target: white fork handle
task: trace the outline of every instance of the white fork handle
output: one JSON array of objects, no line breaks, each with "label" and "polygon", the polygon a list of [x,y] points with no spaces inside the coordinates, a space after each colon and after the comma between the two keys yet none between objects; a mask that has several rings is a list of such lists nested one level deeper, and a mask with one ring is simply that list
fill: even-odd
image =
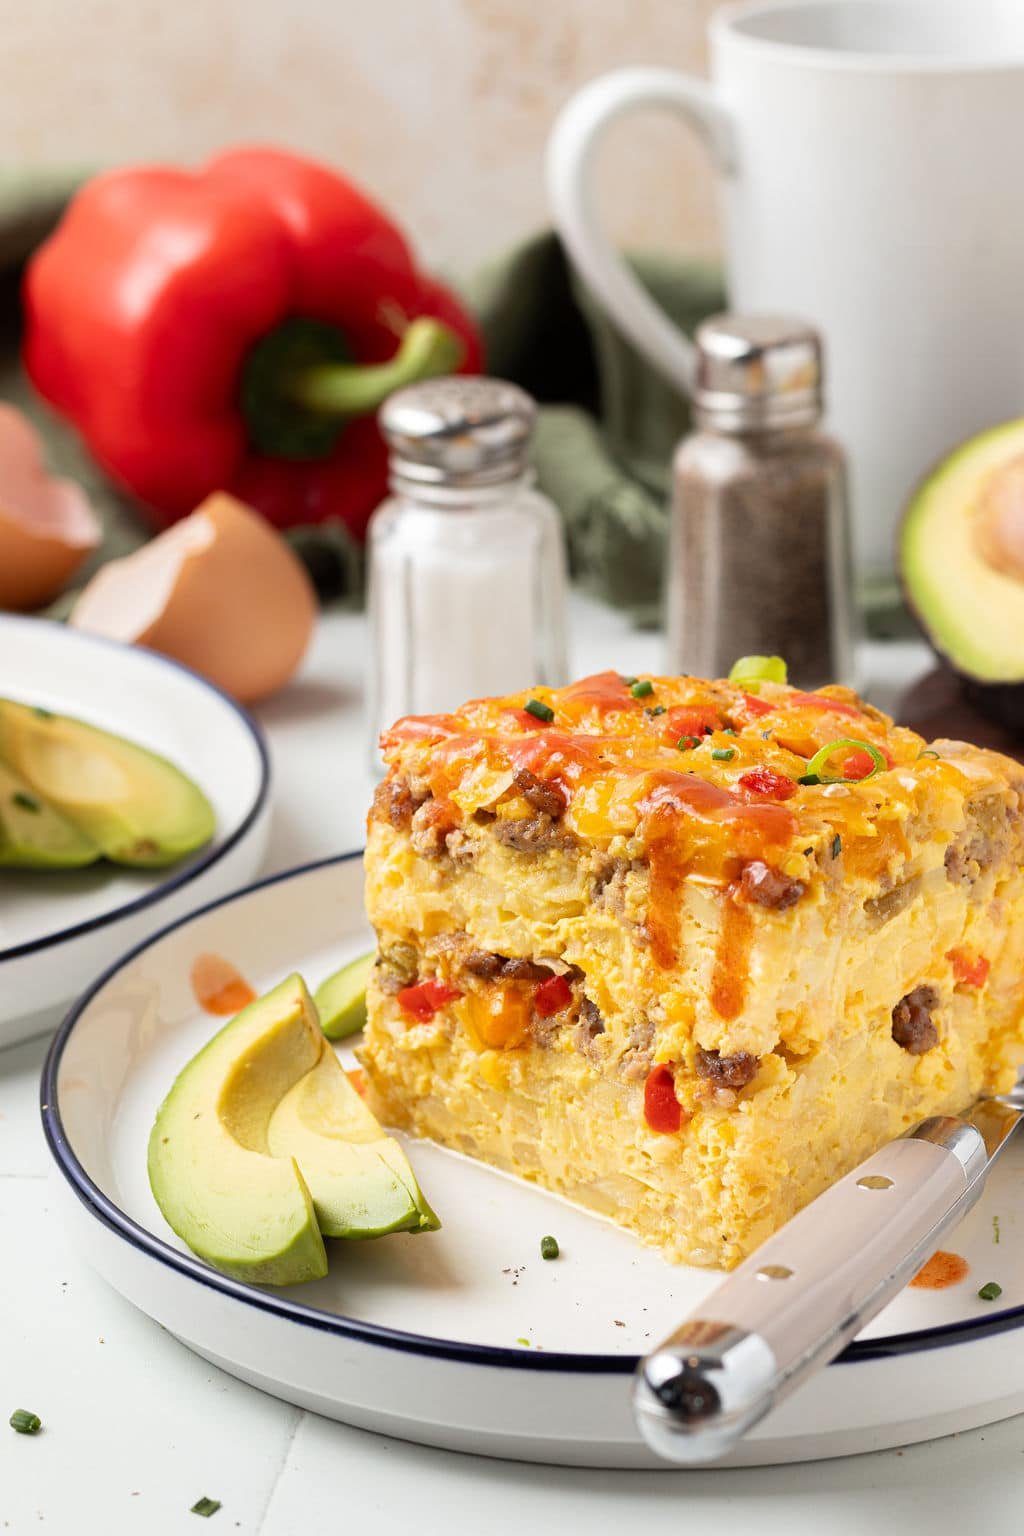
[{"label": "white fork handle", "polygon": [[974,1126],[951,1116],[926,1121],[877,1153],[818,1197],[738,1267],[692,1316],[640,1364],[634,1394],[636,1420],[649,1445],[665,1459],[686,1464],[713,1460],[724,1454],[804,1377],[833,1357],[909,1279],[981,1193],[988,1162],[984,1139]]}]

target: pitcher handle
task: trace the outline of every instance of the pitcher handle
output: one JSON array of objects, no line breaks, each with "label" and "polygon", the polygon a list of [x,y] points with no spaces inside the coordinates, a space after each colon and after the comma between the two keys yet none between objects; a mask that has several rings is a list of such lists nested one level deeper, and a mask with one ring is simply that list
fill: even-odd
[{"label": "pitcher handle", "polygon": [[605,129],[614,121],[641,106],[660,106],[676,112],[697,130],[723,175],[734,170],[734,134],[731,116],[710,84],[665,68],[630,68],[606,74],[589,83],[568,102],[557,118],[547,150],[547,186],[555,224],[578,272],[617,326],[664,375],[689,394],[694,375],[694,349],[687,337],[670,322],[608,239],[596,215],[593,182],[594,158]]}]

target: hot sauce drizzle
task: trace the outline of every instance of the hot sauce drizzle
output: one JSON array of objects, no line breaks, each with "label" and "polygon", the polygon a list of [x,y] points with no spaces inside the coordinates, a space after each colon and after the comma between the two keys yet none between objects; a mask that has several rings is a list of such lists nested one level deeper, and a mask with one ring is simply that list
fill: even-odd
[{"label": "hot sauce drizzle", "polygon": [[194,960],[190,973],[190,983],[197,1001],[204,1011],[221,1016],[234,1015],[256,999],[257,994],[232,964],[221,956],[211,953],[202,953]]},{"label": "hot sauce drizzle", "polygon": [[711,1004],[721,1019],[729,1021],[736,1018],[744,1007],[749,970],[749,959],[753,936],[753,921],[748,907],[737,899],[737,888],[731,885],[722,904],[722,918],[711,984]]}]

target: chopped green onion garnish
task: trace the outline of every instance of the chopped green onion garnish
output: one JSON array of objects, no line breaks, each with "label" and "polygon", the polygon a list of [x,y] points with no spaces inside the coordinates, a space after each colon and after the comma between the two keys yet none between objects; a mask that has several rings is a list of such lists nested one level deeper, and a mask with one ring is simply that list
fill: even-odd
[{"label": "chopped green onion garnish", "polygon": [[648,679],[634,680],[630,686],[630,692],[632,696],[637,699],[649,696],[654,692],[653,683]]},{"label": "chopped green onion garnish", "polygon": [[730,761],[735,755],[735,748],[720,748],[712,751],[711,755],[712,759],[719,761]]},{"label": "chopped green onion garnish", "polygon": [[37,1414],[19,1408],[11,1414],[9,1421],[10,1426],[18,1433],[32,1435],[37,1434],[41,1427],[41,1420]]},{"label": "chopped green onion garnish", "polygon": [[786,685],[788,678],[787,667],[784,659],[778,656],[762,656],[754,655],[740,658],[733,666],[729,674],[729,681],[743,685],[752,682],[767,681]]},{"label": "chopped green onion garnish", "polygon": [[39,718],[45,720],[50,720],[55,718],[53,713],[47,709],[40,706],[34,706],[33,713]]},{"label": "chopped green onion garnish", "polygon": [[653,718],[665,713],[665,705],[659,704],[653,707],[645,709],[645,714]]},{"label": "chopped green onion garnish", "polygon": [[700,745],[702,738],[690,735],[681,737],[677,741],[677,749],[681,751],[694,749]]},{"label": "chopped green onion garnish", "polygon": [[191,1512],[203,1517],[209,1517],[213,1515],[222,1507],[220,1501],[203,1496],[191,1508]]},{"label": "chopped green onion garnish", "polygon": [[979,1298],[985,1301],[992,1301],[998,1299],[1002,1293],[1002,1287],[997,1283],[993,1281],[987,1283],[981,1287],[977,1294]]},{"label": "chopped green onion garnish", "polygon": [[918,756],[918,760],[925,758],[930,758],[939,759],[939,755],[938,752],[932,749],[923,749]]},{"label": "chopped green onion garnish", "polygon": [[736,730],[730,727],[724,729],[722,733],[731,736],[735,737],[737,734]]},{"label": "chopped green onion garnish", "polygon": [[540,1251],[542,1259],[547,1260],[552,1260],[558,1258],[560,1250],[557,1240],[552,1235],[545,1235],[540,1242]]},{"label": "chopped green onion garnish", "polygon": [[554,711],[547,704],[535,699],[530,699],[524,706],[525,712],[529,713],[539,720],[549,724],[554,718]]},{"label": "chopped green onion garnish", "polygon": [[524,1347],[530,1347],[530,1342],[528,1338],[520,1336],[515,1340],[518,1344]]},{"label": "chopped green onion garnish", "polygon": [[831,845],[831,855],[833,859],[837,859],[842,851],[842,842],[840,834],[836,834],[833,838]]},{"label": "chopped green onion garnish", "polygon": [[[842,738],[828,744],[815,753],[808,763],[808,774],[798,782],[843,783],[862,782],[887,768],[886,759],[878,748],[862,740],[847,738]],[[866,752],[872,760],[873,766],[869,773],[853,779],[828,772],[828,762],[842,749]]]},{"label": "chopped green onion garnish", "polygon": [[38,799],[24,791],[16,790],[11,797],[13,804],[28,812],[37,813],[41,812],[41,805]]}]

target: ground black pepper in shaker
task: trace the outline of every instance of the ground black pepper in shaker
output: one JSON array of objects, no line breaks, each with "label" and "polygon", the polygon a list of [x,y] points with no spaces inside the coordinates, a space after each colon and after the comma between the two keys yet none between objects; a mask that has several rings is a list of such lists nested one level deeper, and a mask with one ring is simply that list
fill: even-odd
[{"label": "ground black pepper in shaker", "polygon": [[775,653],[786,658],[790,682],[805,688],[852,679],[852,616],[844,460],[840,446],[818,428],[822,410],[822,351],[816,331],[797,319],[722,315],[705,321],[696,333],[697,367],[694,407],[695,430],[679,445],[674,462],[668,603],[669,666],[672,670],[702,676],[725,677],[737,656]]}]

